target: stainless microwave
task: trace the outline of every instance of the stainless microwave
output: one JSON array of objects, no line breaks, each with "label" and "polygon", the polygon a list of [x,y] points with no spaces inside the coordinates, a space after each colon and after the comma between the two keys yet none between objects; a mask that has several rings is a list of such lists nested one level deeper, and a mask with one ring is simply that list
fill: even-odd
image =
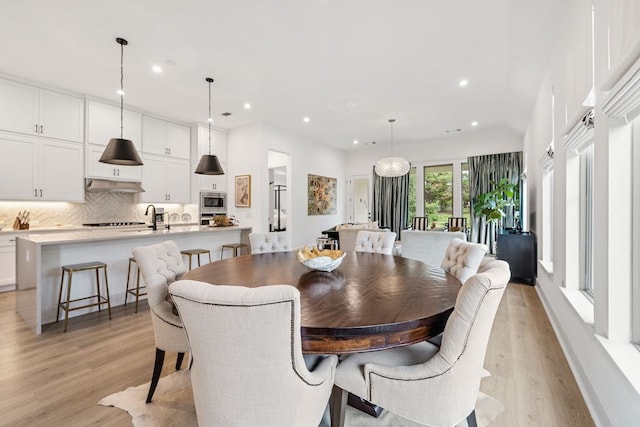
[{"label": "stainless microwave", "polygon": [[227,194],[224,192],[210,192],[200,191],[200,209],[201,213],[227,213]]}]

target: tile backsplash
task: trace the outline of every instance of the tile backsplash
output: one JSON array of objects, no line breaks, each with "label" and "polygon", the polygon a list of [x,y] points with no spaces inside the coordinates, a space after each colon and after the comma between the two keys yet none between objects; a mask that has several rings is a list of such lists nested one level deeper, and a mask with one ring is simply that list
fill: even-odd
[{"label": "tile backsplash", "polygon": [[[16,216],[20,211],[27,210],[31,213],[30,220],[32,227],[52,227],[62,225],[79,225],[83,223],[129,221],[150,222],[150,218],[144,215],[147,203],[138,203],[136,194],[109,192],[86,192],[84,203],[55,202],[20,202],[16,201],[8,202],[0,202],[0,222],[5,223],[6,227],[11,227]],[[196,204],[163,204],[157,203],[155,207],[164,207],[169,214],[176,213],[180,215],[187,213],[192,217],[191,222],[198,222],[198,210]]]}]

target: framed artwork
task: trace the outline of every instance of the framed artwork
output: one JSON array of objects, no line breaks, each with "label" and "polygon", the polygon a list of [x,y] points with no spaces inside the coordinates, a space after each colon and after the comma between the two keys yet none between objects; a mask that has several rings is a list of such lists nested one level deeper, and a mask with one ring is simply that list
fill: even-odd
[{"label": "framed artwork", "polygon": [[240,175],[235,177],[235,207],[251,207],[251,175]]},{"label": "framed artwork", "polygon": [[332,178],[308,174],[308,215],[331,215],[337,213],[336,203],[337,197],[337,178]]}]

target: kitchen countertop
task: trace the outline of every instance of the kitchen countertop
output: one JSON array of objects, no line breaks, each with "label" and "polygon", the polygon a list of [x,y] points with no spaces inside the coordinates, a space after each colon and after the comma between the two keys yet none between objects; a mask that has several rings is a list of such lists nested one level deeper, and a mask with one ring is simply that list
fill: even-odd
[{"label": "kitchen countertop", "polygon": [[100,227],[80,227],[80,229],[63,232],[38,234],[36,230],[20,230],[28,232],[20,238],[42,245],[72,243],[88,241],[93,241],[136,238],[151,236],[167,236],[179,234],[196,233],[216,233],[235,230],[246,230],[252,227],[233,226],[231,227],[214,227],[193,225],[189,226],[181,226],[177,225],[172,225],[170,229],[164,229],[153,230],[149,228]]}]

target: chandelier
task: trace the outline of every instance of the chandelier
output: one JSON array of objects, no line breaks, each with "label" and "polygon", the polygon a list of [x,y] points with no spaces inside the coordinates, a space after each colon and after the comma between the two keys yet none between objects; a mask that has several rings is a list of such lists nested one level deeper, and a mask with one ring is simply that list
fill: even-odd
[{"label": "chandelier", "polygon": [[402,176],[408,173],[410,169],[410,163],[405,159],[401,157],[393,157],[393,124],[396,119],[388,119],[391,127],[391,156],[382,159],[377,162],[375,166],[375,171],[377,175],[384,177],[397,177]]}]

